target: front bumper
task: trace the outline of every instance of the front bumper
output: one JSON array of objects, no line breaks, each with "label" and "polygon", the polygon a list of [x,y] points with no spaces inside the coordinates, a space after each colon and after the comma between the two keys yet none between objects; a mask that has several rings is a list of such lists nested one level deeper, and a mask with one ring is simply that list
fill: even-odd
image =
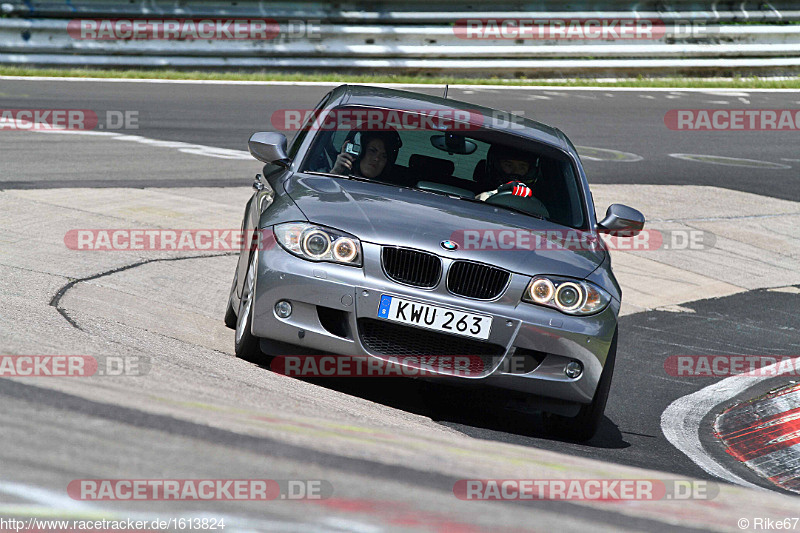
[{"label": "front bumper", "polygon": [[[252,329],[254,336],[297,346],[295,354],[307,354],[316,351],[344,355],[387,358],[365,335],[365,320],[387,322],[376,317],[381,295],[386,294],[492,316],[492,327],[487,341],[496,351],[484,375],[453,378],[570,402],[589,403],[593,397],[616,328],[619,303],[615,300],[601,313],[587,317],[568,316],[555,310],[521,302],[520,298],[531,277],[513,274],[506,290],[497,300],[479,301],[456,296],[447,291],[445,277],[452,259],[442,256],[443,276],[438,286],[429,290],[402,285],[387,278],[381,266],[381,245],[362,242],[364,268],[307,261],[292,255],[278,245],[259,252]],[[507,363],[523,354],[535,354],[536,360],[531,371]],[[564,365],[571,360],[581,361],[584,371],[578,378],[571,379],[564,374]],[[290,317],[283,319],[275,315],[274,306],[280,299],[291,302],[293,311]],[[409,337],[420,332],[420,327],[397,325],[407,329]]]}]

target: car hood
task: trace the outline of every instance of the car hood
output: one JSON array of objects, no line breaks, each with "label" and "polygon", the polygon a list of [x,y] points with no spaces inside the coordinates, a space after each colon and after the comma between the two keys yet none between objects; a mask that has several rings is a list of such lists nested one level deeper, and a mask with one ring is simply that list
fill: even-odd
[{"label": "car hood", "polygon": [[[495,241],[501,230],[514,230],[544,232],[552,231],[562,236],[569,228],[490,205],[469,202],[429,192],[344,178],[296,174],[285,182],[286,192],[311,222],[348,232],[365,242],[415,248],[453,259],[467,259],[490,264],[521,274],[555,274],[578,278],[585,278],[603,262],[606,252],[602,249],[567,249],[557,246],[538,249],[534,246],[508,248]],[[451,239],[460,245],[456,251],[446,251],[440,243]],[[502,244],[512,242],[507,235]],[[465,229],[471,240],[465,242]]]}]

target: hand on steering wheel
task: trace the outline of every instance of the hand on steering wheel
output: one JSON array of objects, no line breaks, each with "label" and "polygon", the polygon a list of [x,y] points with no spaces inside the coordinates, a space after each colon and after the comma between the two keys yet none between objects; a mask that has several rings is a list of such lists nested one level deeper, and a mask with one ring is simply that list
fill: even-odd
[{"label": "hand on steering wheel", "polygon": [[532,189],[525,184],[519,181],[510,181],[505,184],[498,187],[497,192],[510,191],[513,196],[526,197],[531,197],[533,193]]}]

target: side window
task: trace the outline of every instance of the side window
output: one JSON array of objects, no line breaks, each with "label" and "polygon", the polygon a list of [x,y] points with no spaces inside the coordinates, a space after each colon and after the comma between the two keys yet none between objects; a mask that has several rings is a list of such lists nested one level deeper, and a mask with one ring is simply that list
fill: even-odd
[{"label": "side window", "polygon": [[333,133],[331,142],[333,149],[337,151],[341,150],[343,144],[346,138],[352,130],[342,127],[336,129]]},{"label": "side window", "polygon": [[561,162],[562,171],[565,181],[569,203],[571,207],[571,220],[562,222],[570,226],[578,228],[584,225],[583,211],[580,193],[578,188],[579,181],[573,170],[572,166],[568,161]]},{"label": "side window", "polygon": [[332,93],[330,91],[316,107],[294,137],[291,144],[288,155],[292,159],[294,159],[298,151],[309,131],[314,120],[330,99]]}]

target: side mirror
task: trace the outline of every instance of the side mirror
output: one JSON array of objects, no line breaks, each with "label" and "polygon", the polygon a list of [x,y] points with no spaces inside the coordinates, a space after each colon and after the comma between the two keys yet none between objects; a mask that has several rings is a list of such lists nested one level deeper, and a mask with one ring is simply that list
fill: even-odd
[{"label": "side mirror", "polygon": [[643,229],[645,222],[645,218],[643,214],[637,210],[621,204],[612,204],[608,208],[604,219],[598,223],[598,230],[603,232],[616,234],[619,236],[627,237],[636,235]]},{"label": "side mirror", "polygon": [[275,132],[260,132],[252,134],[248,142],[249,153],[256,159],[265,163],[272,163],[283,167],[288,168],[291,162],[287,154],[287,140],[284,134]]}]

